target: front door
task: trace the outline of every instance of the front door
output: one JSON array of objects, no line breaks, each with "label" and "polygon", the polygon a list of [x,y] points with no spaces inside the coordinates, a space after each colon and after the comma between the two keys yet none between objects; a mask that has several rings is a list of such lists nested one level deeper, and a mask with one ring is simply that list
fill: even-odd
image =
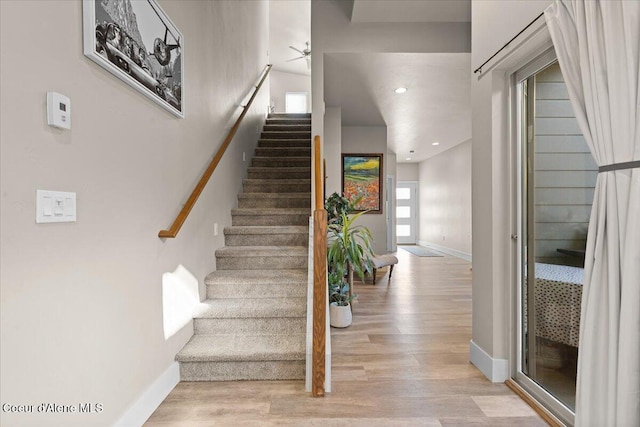
[{"label": "front door", "polygon": [[396,189],[396,232],[398,244],[416,244],[418,239],[418,231],[417,226],[418,222],[417,201],[417,182],[398,182]]}]

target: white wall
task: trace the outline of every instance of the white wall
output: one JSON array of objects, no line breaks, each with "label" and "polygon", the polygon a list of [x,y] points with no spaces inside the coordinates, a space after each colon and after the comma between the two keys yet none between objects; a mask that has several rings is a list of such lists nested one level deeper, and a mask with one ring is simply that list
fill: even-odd
[{"label": "white wall", "polygon": [[385,161],[384,182],[386,186],[388,177],[392,177],[392,188],[384,188],[383,196],[388,192],[389,204],[389,212],[384,212],[385,219],[387,228],[391,227],[387,232],[387,246],[385,252],[397,252],[396,219],[396,206],[395,187],[400,180],[398,177],[398,170],[397,155],[392,150],[387,150]]},{"label": "white wall", "polygon": [[397,163],[397,181],[418,181],[419,177],[418,175],[419,163]]},{"label": "white wall", "polygon": [[323,143],[324,153],[324,158],[326,161],[326,197],[335,192],[341,194],[342,190],[341,185],[341,164],[342,142],[341,107],[328,107],[325,114],[324,129],[324,139]]},{"label": "white wall", "polygon": [[[514,153],[509,131],[509,81],[507,77],[514,66],[522,66],[549,47],[550,39],[537,29],[544,27],[544,19],[537,26],[533,26],[492,61],[494,68],[479,74],[470,73],[472,80],[472,223],[473,283],[472,354],[471,360],[493,381],[503,381],[509,377],[508,360],[510,354],[509,327],[512,317],[510,309],[515,289],[515,251],[517,247],[511,235],[516,233],[514,208],[518,205],[514,195],[515,179],[513,175]],[[472,1],[472,67],[476,68],[512,37],[522,29],[549,4],[548,0],[528,2],[505,0],[501,1]],[[486,360],[474,359],[474,355],[486,356]]]},{"label": "white wall", "polygon": [[553,0],[472,0],[472,66],[474,70],[491,57],[496,51],[502,47],[539,15],[543,12],[546,7],[551,4]]},{"label": "white wall", "polygon": [[469,140],[433,157],[419,163],[419,227],[420,233],[419,240],[421,245],[437,245],[471,257],[472,244],[471,225],[471,152],[472,144]]},{"label": "white wall", "polygon": [[311,32],[313,56],[312,65],[312,134],[321,136],[323,140],[325,107],[324,100],[324,54],[340,52],[401,52],[406,53],[427,52],[470,52],[470,23],[354,23],[350,21],[352,2],[341,0],[311,1]]},{"label": "white wall", "polygon": [[[348,127],[342,127],[342,153],[383,153],[383,166],[382,175],[383,177],[389,174],[387,167],[389,160],[386,155],[387,151],[387,146],[386,139],[387,131],[386,127]],[[375,213],[366,214],[360,217],[359,223],[368,227],[373,235],[374,241],[374,251],[377,253],[385,253],[387,246],[386,222],[383,202],[382,211],[380,214]],[[383,178],[381,192],[384,192],[384,180]],[[390,171],[395,172],[395,167]]]},{"label": "white wall", "polygon": [[311,111],[311,77],[308,75],[297,74],[275,70],[271,70],[269,78],[270,80],[270,87],[271,105],[275,108],[273,112],[285,112],[285,96],[287,92],[303,92],[307,93],[308,109],[307,111]]},{"label": "white wall", "polygon": [[[39,426],[46,425],[85,426],[111,426],[174,361],[175,355],[193,333],[190,324],[168,340],[163,337],[162,274],[183,266],[197,278],[203,296],[203,277],[215,269],[214,250],[224,244],[222,235],[213,237],[213,224],[228,225],[247,163],[242,163],[242,152],[251,153],[268,104],[268,89],[261,93],[177,239],[159,240],[158,230],[168,227],[239,112],[239,106],[267,62],[268,2],[223,1],[159,1],[185,37],[185,119],[177,119],[82,55],[82,3],[77,1],[0,1],[1,183],[1,388],[2,402],[21,404],[93,402],[105,405],[102,414],[1,414],[1,425]],[[35,189],[77,191],[77,223],[35,224]],[[72,98],[73,130],[61,132],[45,125],[45,97],[48,90],[56,90]]]}]

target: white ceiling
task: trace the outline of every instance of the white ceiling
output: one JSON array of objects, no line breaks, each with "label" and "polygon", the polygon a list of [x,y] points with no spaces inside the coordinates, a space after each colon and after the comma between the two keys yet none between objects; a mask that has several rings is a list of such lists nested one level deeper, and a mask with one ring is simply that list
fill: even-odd
[{"label": "white ceiling", "polygon": [[[398,162],[418,162],[444,151],[471,138],[470,53],[325,53],[324,68],[325,102],[327,106],[341,106],[343,126],[387,126],[389,149],[396,152]],[[430,22],[471,22],[471,0],[353,0],[352,23],[370,25],[375,23]],[[310,37],[311,0],[270,0],[270,60],[275,70],[310,75],[304,60],[285,62],[299,55],[287,46],[292,45],[302,50]],[[400,86],[408,87],[408,92],[400,95],[392,91]],[[430,145],[437,140],[438,146]]]},{"label": "white ceiling", "polygon": [[[325,102],[327,106],[340,106],[342,110],[342,125],[347,126],[387,126],[388,147],[396,153],[398,162],[418,162],[444,151],[471,138],[470,53],[334,53],[325,55]],[[398,87],[407,87],[407,93],[397,95],[394,91]],[[439,146],[433,146],[432,142],[440,142]]]},{"label": "white ceiling", "polygon": [[471,22],[471,0],[395,0],[391,1],[371,0],[354,0],[351,22],[367,22],[371,23],[390,22]]},{"label": "white ceiling", "polygon": [[270,24],[269,60],[275,70],[299,74],[310,75],[310,71],[307,68],[306,60],[302,59],[286,63],[287,60],[301,56],[301,55],[288,47],[293,46],[300,50],[305,49],[305,42],[310,42],[311,26],[311,0],[269,0]]}]

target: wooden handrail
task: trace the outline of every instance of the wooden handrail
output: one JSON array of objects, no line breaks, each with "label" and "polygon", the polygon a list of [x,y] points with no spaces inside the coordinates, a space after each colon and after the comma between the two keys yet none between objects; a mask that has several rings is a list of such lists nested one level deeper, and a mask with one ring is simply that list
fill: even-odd
[{"label": "wooden handrail", "polygon": [[216,168],[226,150],[231,142],[257,94],[264,82],[271,69],[272,65],[268,64],[261,79],[255,88],[252,95],[247,103],[243,108],[242,112],[230,130],[225,139],[200,179],[186,202],[168,230],[162,230],[158,233],[158,237],[163,238],[175,238],[196,202]]},{"label": "wooden handrail", "polygon": [[312,349],[312,395],[317,397],[324,396],[325,386],[326,317],[327,279],[327,213],[324,208],[323,177],[321,165],[321,151],[320,136],[314,136],[314,168],[315,178],[314,182],[315,200],[313,245],[314,250],[313,263],[313,326]]}]

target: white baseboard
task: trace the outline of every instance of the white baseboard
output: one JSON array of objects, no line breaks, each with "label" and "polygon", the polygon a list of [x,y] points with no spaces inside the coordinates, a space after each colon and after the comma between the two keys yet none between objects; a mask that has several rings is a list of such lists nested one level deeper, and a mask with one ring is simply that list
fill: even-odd
[{"label": "white baseboard", "polygon": [[470,262],[472,261],[472,255],[456,250],[436,244],[425,241],[420,241],[417,243],[421,246],[428,247],[433,249],[447,254],[453,256],[466,260]]},{"label": "white baseboard", "polygon": [[495,383],[503,382],[510,378],[508,364],[508,360],[504,359],[494,359],[475,343],[471,339],[470,344],[470,362],[475,366],[491,381]]},{"label": "white baseboard", "polygon": [[135,427],[142,426],[159,406],[162,402],[180,381],[179,362],[174,362],[165,372],[152,383],[138,399],[115,424],[115,426],[122,427]]}]

